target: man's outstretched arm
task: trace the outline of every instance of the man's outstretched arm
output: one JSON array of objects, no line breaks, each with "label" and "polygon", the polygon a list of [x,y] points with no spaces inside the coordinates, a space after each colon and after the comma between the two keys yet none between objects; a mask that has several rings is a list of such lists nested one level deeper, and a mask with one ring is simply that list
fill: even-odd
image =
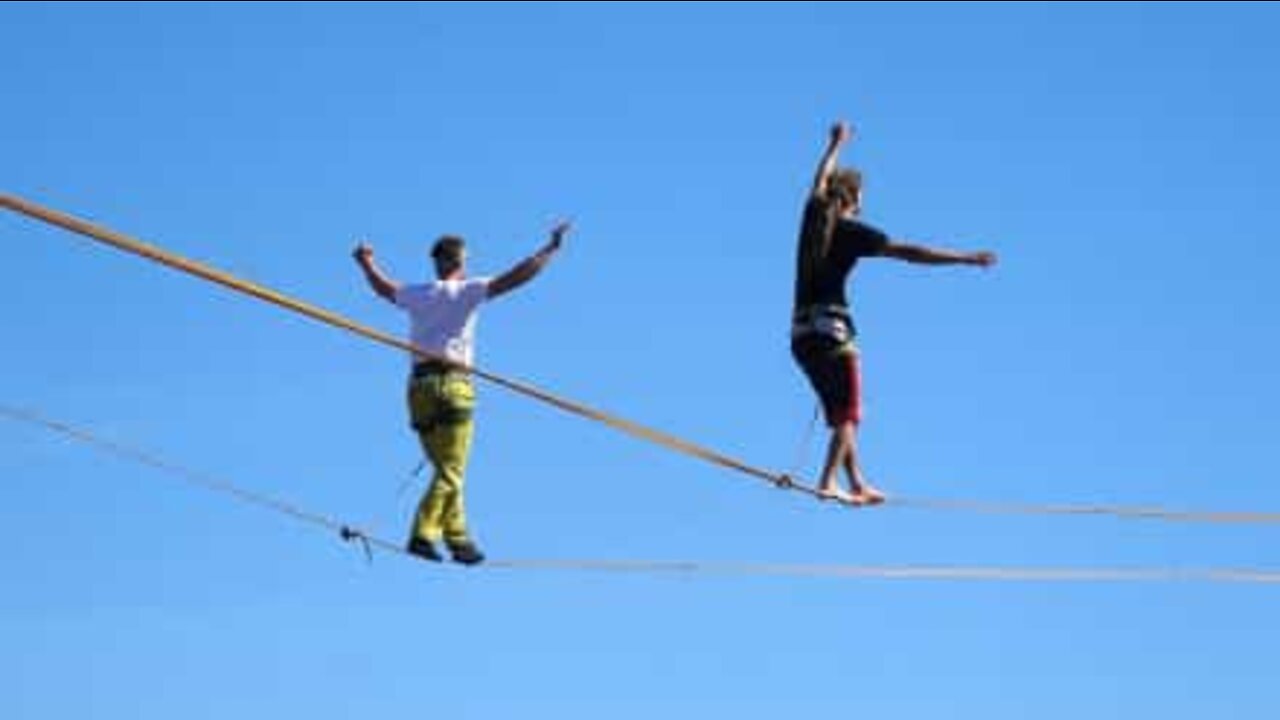
[{"label": "man's outstretched arm", "polygon": [[895,241],[884,247],[880,255],[916,264],[937,265],[971,265],[986,268],[996,265],[997,257],[991,251],[960,252]]},{"label": "man's outstretched arm", "polygon": [[549,241],[533,255],[491,281],[488,286],[487,295],[489,299],[494,299],[523,285],[538,275],[561,246],[564,238],[572,226],[567,222],[560,222],[552,229]]},{"label": "man's outstretched arm", "polygon": [[397,283],[389,278],[375,263],[373,257],[374,253],[372,247],[362,242],[357,245],[353,252],[353,256],[363,273],[370,286],[376,294],[390,302],[395,302],[395,297],[399,287]]},{"label": "man's outstretched arm", "polygon": [[838,122],[831,127],[828,143],[821,157],[816,171],[811,189],[811,196],[818,197],[826,197],[830,179],[837,166],[839,151],[852,136],[852,132],[848,124],[843,122]]}]

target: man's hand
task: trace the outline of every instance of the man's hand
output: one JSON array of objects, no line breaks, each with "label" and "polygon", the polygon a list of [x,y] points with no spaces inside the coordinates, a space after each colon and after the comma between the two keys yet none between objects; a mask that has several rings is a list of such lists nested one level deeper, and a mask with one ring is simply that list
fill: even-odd
[{"label": "man's hand", "polygon": [[839,121],[832,126],[830,130],[830,145],[833,147],[840,147],[849,141],[853,137],[853,132],[849,124],[843,121]]},{"label": "man's hand", "polygon": [[993,266],[997,263],[997,257],[993,252],[985,251],[970,254],[968,259],[970,264],[984,268],[989,268]]},{"label": "man's hand", "polygon": [[495,299],[523,285],[541,272],[562,245],[564,237],[572,227],[569,221],[560,221],[552,228],[548,242],[535,253],[511,269],[495,278],[489,283],[487,293],[489,299]]},{"label": "man's hand", "polygon": [[378,296],[394,303],[399,287],[397,283],[384,274],[375,264],[373,260],[374,252],[372,246],[361,240],[352,251],[352,255],[359,266],[370,286]]},{"label": "man's hand", "polygon": [[559,250],[563,243],[564,236],[573,228],[570,221],[560,221],[552,229],[550,235],[550,239],[542,251],[548,254]]},{"label": "man's hand", "polygon": [[362,241],[358,243],[352,253],[353,257],[362,267],[366,265],[372,260],[374,253],[373,248],[368,244]]}]

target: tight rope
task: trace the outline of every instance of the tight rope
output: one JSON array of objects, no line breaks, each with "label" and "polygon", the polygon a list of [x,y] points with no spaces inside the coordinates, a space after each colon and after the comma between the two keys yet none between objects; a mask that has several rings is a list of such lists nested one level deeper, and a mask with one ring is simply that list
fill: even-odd
[{"label": "tight rope", "polygon": [[[835,564],[716,563],[636,560],[550,559],[487,560],[482,568],[524,571],[564,571],[676,575],[712,575],[846,579],[915,580],[985,582],[1072,582],[1076,583],[1161,582],[1187,582],[1253,584],[1280,584],[1280,571],[1242,568],[1079,568],[918,565],[890,566]],[[338,534],[345,541],[359,541],[367,555],[374,548],[389,553],[409,555],[402,546],[326,516],[166,460],[150,452],[104,438],[88,430],[23,409],[0,405],[0,415],[17,422],[36,426],[129,461],[156,469],[188,483]]]},{"label": "tight rope", "polygon": [[996,582],[1118,583],[1185,582],[1255,584],[1280,584],[1280,572],[1247,569],[1105,568],[1059,568],[914,565],[890,566],[836,564],[746,564],[648,561],[536,561],[491,562],[492,567],[519,569],[594,571],[621,573],[726,575],[772,577],[804,577],[808,578]]},{"label": "tight rope", "polygon": [[1004,515],[1033,515],[1100,516],[1124,519],[1144,519],[1191,523],[1220,524],[1271,525],[1280,524],[1280,513],[1252,511],[1215,511],[1181,510],[1156,507],[1080,504],[1026,504],[963,500],[911,498],[890,498],[890,505],[902,508]]},{"label": "tight rope", "polygon": [[[312,319],[410,353],[420,358],[459,365],[392,335],[366,327],[337,314],[287,296],[273,289],[242,279],[127,236],[58,211],[9,195],[0,195],[0,206],[105,244],[306,316]],[[786,476],[757,468],[725,455],[674,436],[581,404],[520,381],[508,378],[472,366],[465,369],[481,379],[645,440],[757,478],[776,483],[787,481]],[[816,495],[812,489],[796,486],[796,489]]]},{"label": "tight rope", "polygon": [[[287,296],[275,290],[240,278],[108,229],[11,195],[0,194],[0,206],[113,247],[300,314],[312,319],[428,360],[456,363],[417,347],[397,337],[367,327],[334,313]],[[524,382],[504,377],[473,366],[466,369],[478,378],[644,440],[772,484],[780,488],[820,497],[815,488],[798,483],[788,474],[770,471],[669,434],[559,396]],[[1209,512],[1101,505],[1042,505],[911,498],[890,496],[886,501],[888,505],[906,508],[1028,515],[1101,515],[1124,518],[1210,523],[1280,524],[1280,513],[1252,512]]]}]

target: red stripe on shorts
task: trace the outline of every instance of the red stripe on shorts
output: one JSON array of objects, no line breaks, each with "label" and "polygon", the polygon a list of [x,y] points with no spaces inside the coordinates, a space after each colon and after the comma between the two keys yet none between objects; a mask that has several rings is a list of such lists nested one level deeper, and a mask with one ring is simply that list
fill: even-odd
[{"label": "red stripe on shorts", "polygon": [[849,396],[848,405],[845,411],[845,418],[856,425],[860,423],[861,417],[861,389],[860,364],[857,351],[845,353],[845,357],[849,373]]}]

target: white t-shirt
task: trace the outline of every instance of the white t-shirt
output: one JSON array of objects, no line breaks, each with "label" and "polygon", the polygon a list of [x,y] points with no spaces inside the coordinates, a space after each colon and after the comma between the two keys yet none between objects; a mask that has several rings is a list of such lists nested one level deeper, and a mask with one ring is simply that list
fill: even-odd
[{"label": "white t-shirt", "polygon": [[429,283],[401,286],[394,297],[395,304],[410,314],[410,342],[419,348],[468,366],[472,365],[476,308],[487,299],[490,277],[440,280]]}]

